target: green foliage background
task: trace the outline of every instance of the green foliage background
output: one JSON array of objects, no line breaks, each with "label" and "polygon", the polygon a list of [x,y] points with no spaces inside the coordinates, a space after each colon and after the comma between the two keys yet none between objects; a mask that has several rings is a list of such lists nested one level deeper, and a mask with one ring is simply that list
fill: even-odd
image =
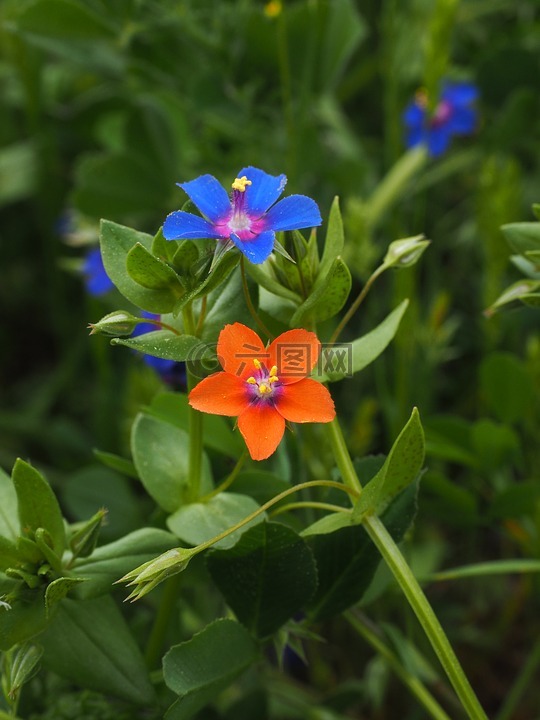
[{"label": "green foliage background", "polygon": [[[104,504],[110,510],[104,537],[110,541],[142,526],[153,506],[130,479],[96,463],[93,449],[127,455],[130,426],[137,412],[162,387],[158,378],[126,349],[112,348],[104,337],[89,338],[86,326],[122,303],[118,295],[99,300],[86,295],[79,271],[86,240],[96,241],[100,217],[155,235],[167,213],[182,206],[184,194],[174,185],[208,171],[227,184],[245,164],[288,175],[288,191],[314,196],[327,219],[333,197],[339,194],[347,235],[345,255],[358,291],[394,239],[425,233],[433,242],[418,266],[397,274],[387,274],[354,320],[344,340],[367,332],[406,296],[412,301],[394,344],[377,363],[334,394],[347,425],[349,445],[357,456],[386,451],[416,404],[426,427],[428,458],[411,560],[418,574],[427,576],[441,568],[506,557],[538,558],[540,550],[539,428],[540,348],[538,311],[524,307],[486,319],[483,313],[509,283],[521,278],[499,226],[533,218],[529,207],[540,200],[540,6],[536,0],[288,0],[278,17],[267,17],[264,3],[253,0],[3,0],[0,9],[0,230],[2,323],[0,327],[0,466],[10,470],[16,457],[30,458],[46,472],[69,519],[87,518]],[[538,669],[538,580],[530,575],[473,578],[435,586],[443,624],[462,628],[453,638],[490,714],[498,718],[530,718],[538,706],[538,691],[526,681],[513,706],[505,705],[524,668]],[[425,86],[433,97],[443,77],[474,82],[479,90],[479,124],[476,135],[456,142],[445,156],[425,164],[379,218],[370,216],[370,200],[384,175],[404,153],[401,113],[417,87]],[[336,626],[330,650],[314,645],[308,668],[297,671],[312,704],[331,696],[328,712],[347,712],[343,679],[357,677],[355,701],[363,717],[416,718],[414,705],[381,663],[363,646],[338,653],[343,627]],[[407,626],[407,612],[392,594],[386,595],[383,616]],[[73,218],[72,233],[65,232],[66,212]]]}]

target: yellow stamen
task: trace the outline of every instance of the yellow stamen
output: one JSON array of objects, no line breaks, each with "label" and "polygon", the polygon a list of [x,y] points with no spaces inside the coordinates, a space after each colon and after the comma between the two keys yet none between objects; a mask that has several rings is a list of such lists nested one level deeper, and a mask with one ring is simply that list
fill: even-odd
[{"label": "yellow stamen", "polygon": [[278,16],[282,11],[282,2],[279,0],[270,0],[270,2],[267,2],[265,6],[263,11],[267,18],[274,18]]},{"label": "yellow stamen", "polygon": [[424,109],[428,107],[428,99],[429,101],[428,94],[426,88],[421,87],[417,90],[415,94],[415,98],[417,105]]},{"label": "yellow stamen", "polygon": [[257,383],[256,379],[252,376],[245,381],[248,383],[253,384],[257,384]]},{"label": "yellow stamen", "polygon": [[232,185],[232,189],[236,190],[240,192],[245,192],[247,186],[251,185],[253,183],[245,175],[241,178],[236,178]]},{"label": "yellow stamen", "polygon": [[261,393],[262,394],[267,394],[271,392],[271,387],[263,383],[259,385],[259,390]]},{"label": "yellow stamen", "polygon": [[270,370],[270,376],[277,376],[278,369],[277,366],[274,365]]},{"label": "yellow stamen", "polygon": [[271,383],[277,382],[279,379],[276,375],[272,375],[268,377],[268,382]]},{"label": "yellow stamen", "polygon": [[256,369],[260,369],[261,368],[261,364],[259,360],[257,359],[253,359],[253,363]]}]

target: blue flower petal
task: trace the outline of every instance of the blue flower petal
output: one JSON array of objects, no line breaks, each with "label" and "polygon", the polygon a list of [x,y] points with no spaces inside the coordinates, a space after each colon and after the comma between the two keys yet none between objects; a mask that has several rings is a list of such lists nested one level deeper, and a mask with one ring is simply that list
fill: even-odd
[{"label": "blue flower petal", "polygon": [[246,241],[241,240],[235,233],[231,234],[231,240],[246,257],[251,262],[255,264],[259,264],[265,261],[270,255],[273,249],[275,240],[275,233],[271,230],[263,232],[256,236],[252,240]]},{"label": "blue flower petal", "polygon": [[88,292],[94,296],[99,296],[105,294],[115,286],[107,274],[104,267],[101,253],[99,248],[94,248],[87,253],[83,266],[82,271],[85,277],[85,285]]},{"label": "blue flower petal", "polygon": [[474,102],[478,97],[478,90],[472,83],[446,83],[443,87],[441,94],[441,99],[446,101],[453,105],[468,105]]},{"label": "blue flower petal", "polygon": [[229,219],[232,210],[230,200],[228,194],[225,189],[216,178],[209,174],[205,174],[194,180],[184,183],[178,184],[187,194],[200,211],[205,216],[213,223],[223,222]]},{"label": "blue flower petal", "polygon": [[182,211],[175,211],[167,216],[163,225],[163,234],[166,240],[187,239],[220,238],[220,234],[210,222],[196,215]]},{"label": "blue flower petal", "polygon": [[426,143],[426,133],[425,129],[421,126],[417,126],[415,127],[411,127],[406,134],[405,143],[406,147],[410,149],[422,143]]},{"label": "blue flower petal", "polygon": [[425,121],[426,115],[426,109],[421,107],[415,102],[411,102],[405,109],[403,113],[403,121],[407,127],[422,127]]},{"label": "blue flower petal", "polygon": [[286,175],[282,174],[278,176],[272,176],[257,168],[251,166],[242,169],[237,177],[244,177],[251,181],[251,185],[246,187],[245,194],[245,207],[248,215],[254,217],[259,217],[275,203],[282,193],[287,181]]},{"label": "blue flower petal", "polygon": [[436,157],[442,155],[449,147],[451,136],[447,125],[431,128],[428,134],[427,140],[429,152],[432,157]]},{"label": "blue flower petal", "polygon": [[455,107],[448,124],[449,130],[455,134],[470,134],[475,130],[477,122],[477,113],[475,109],[470,107]]},{"label": "blue flower petal", "polygon": [[268,229],[279,231],[291,230],[317,226],[321,224],[322,220],[319,209],[315,201],[307,196],[299,195],[291,195],[281,200],[269,210],[265,217]]}]

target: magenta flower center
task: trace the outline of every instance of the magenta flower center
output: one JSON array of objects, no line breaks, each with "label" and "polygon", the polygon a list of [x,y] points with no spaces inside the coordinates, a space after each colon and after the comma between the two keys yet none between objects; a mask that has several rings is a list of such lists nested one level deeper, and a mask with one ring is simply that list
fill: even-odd
[{"label": "magenta flower center", "polygon": [[248,392],[251,400],[270,400],[280,393],[281,384],[277,372],[277,366],[273,366],[269,371],[265,365],[255,358],[253,361],[256,369],[253,376],[249,377],[246,381],[248,388]]},{"label": "magenta flower center", "polygon": [[453,112],[453,107],[448,101],[444,100],[438,104],[432,117],[431,122],[432,127],[438,127],[447,123],[449,120]]}]

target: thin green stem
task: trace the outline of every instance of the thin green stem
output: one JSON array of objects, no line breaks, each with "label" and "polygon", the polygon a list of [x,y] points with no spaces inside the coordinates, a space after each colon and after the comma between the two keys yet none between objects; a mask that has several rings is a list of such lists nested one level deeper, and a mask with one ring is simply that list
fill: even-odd
[{"label": "thin green stem", "polygon": [[262,505],[256,510],[233,526],[207,541],[197,546],[194,550],[198,553],[218,542],[253,520],[271,507],[290,495],[305,489],[315,487],[328,487],[336,489],[358,497],[357,491],[353,488],[346,487],[341,483],[323,480],[317,481],[310,481],[296,485],[280,493]]},{"label": "thin green stem", "polygon": [[[192,501],[198,500],[200,491],[203,443],[203,414],[188,405],[189,431],[189,449],[188,472],[188,499]],[[191,335],[196,334],[195,326],[191,304],[188,304],[183,311],[184,328],[186,332]],[[198,378],[193,373],[189,361],[186,365],[187,383],[189,392],[197,383]]]},{"label": "thin green stem", "polygon": [[343,317],[329,340],[329,344],[331,345],[335,343],[343,330],[360,306],[367,295],[373,283],[388,267],[387,265],[383,264],[377,268],[367,280],[362,290]]},{"label": "thin green stem", "polygon": [[199,502],[206,502],[212,498],[225,490],[233,484],[241,470],[247,457],[247,450],[244,450],[230,474],[225,479],[221,484],[205,495],[199,498]]},{"label": "thin green stem", "polygon": [[352,611],[346,611],[343,616],[365,641],[369,643],[386,662],[404,684],[424,707],[431,717],[437,720],[450,720],[448,715],[421,681],[411,673],[407,669],[401,662],[398,656],[387,646],[370,626],[363,617]]},{"label": "thin green stem", "polygon": [[506,696],[505,700],[495,720],[511,720],[511,718],[516,716],[516,709],[523,694],[527,687],[531,682],[540,665],[540,640],[538,640],[534,646],[526,661],[523,665],[517,679]]},{"label": "thin green stem", "polygon": [[333,513],[338,512],[351,512],[348,509],[329,503],[313,501],[301,501],[297,502],[289,503],[278,508],[271,513],[271,517],[274,517],[278,515],[292,510],[304,508],[311,508],[324,510],[328,510]]},{"label": "thin green stem", "polygon": [[367,533],[382,555],[416,615],[441,663],[461,702],[471,720],[488,720],[456,656],[440,623],[414,575],[394,541],[379,518],[375,516],[368,516],[364,518],[363,525]]},{"label": "thin green stem", "polygon": [[[363,520],[364,528],[386,562],[421,624],[455,691],[471,720],[488,720],[435,614],[415,577],[396,544],[378,517],[374,516],[366,516]],[[337,418],[327,426],[336,461],[344,482],[349,487],[355,489],[357,493],[361,493],[361,485],[347,449]]]},{"label": "thin green stem", "polygon": [[344,483],[358,494],[362,493],[362,487],[358,478],[343,436],[337,417],[331,422],[326,424],[327,431],[329,435],[334,455]]},{"label": "thin green stem", "polygon": [[268,329],[259,316],[253,304],[249,290],[245,268],[245,263],[243,255],[240,264],[243,290],[247,307],[255,323],[260,329],[269,339],[273,339],[273,335]]},{"label": "thin green stem", "polygon": [[147,667],[151,670],[155,668],[160,661],[171,615],[174,609],[178,595],[181,579],[181,574],[177,574],[169,578],[164,585],[163,592],[159,606],[150,634],[146,647],[145,654],[145,659]]}]

